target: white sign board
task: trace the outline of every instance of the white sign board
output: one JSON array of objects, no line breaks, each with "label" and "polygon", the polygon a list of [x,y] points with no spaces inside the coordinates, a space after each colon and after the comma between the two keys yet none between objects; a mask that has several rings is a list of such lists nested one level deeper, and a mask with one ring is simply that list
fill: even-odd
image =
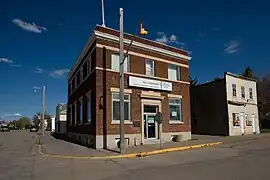
[{"label": "white sign board", "polygon": [[156,80],[144,78],[135,77],[133,76],[129,76],[129,86],[141,87],[143,88],[154,89],[159,90],[172,91],[172,83],[163,81]]}]

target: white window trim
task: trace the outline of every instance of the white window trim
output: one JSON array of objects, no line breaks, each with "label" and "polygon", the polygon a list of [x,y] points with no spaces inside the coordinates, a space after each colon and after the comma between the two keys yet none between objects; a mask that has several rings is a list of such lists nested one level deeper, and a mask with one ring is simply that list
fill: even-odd
[{"label": "white window trim", "polygon": [[[180,95],[179,97],[169,97],[168,100],[168,106],[170,106],[169,100],[172,99],[178,99],[182,102],[180,102],[180,120],[171,120],[170,117],[170,113],[169,116],[169,124],[184,124],[183,110],[182,112],[183,107],[181,106],[183,106],[183,102],[182,101],[183,101],[182,96],[180,99]],[[169,114],[170,112],[170,107],[169,109]]]},{"label": "white window trim", "polygon": [[[145,62],[145,75],[149,76],[150,77],[155,77],[155,61],[151,59],[146,59]],[[153,70],[152,68],[153,72],[153,75],[147,75],[147,66],[146,68],[147,61],[152,61],[153,65]]]},{"label": "white window trim", "polygon": [[[235,98],[237,97],[237,85],[235,84],[232,84],[231,88],[232,86],[232,97]],[[236,91],[235,95],[234,97],[234,93],[233,90],[234,92],[234,87],[233,86],[235,85],[235,93]]]},{"label": "white window trim", "polygon": [[[113,52],[109,55],[111,55],[111,67],[110,69],[116,72],[119,72],[120,70],[120,64],[119,65],[119,70],[116,70],[112,68],[113,65],[112,58],[113,55],[117,55],[118,57],[118,63],[120,63],[120,58],[120,57],[119,53],[115,52]],[[125,65],[124,68],[124,73],[129,72],[130,72],[130,55],[128,55],[124,63],[124,66],[126,61],[127,63],[127,68],[125,71]]]},{"label": "white window trim", "polygon": [[[173,64],[168,64],[168,78],[167,76],[168,80],[173,81],[177,81],[175,82],[180,81],[181,81],[181,73],[180,75],[181,71],[180,66]],[[176,76],[177,74],[176,80],[170,80],[169,77],[169,65],[172,65],[177,67],[177,73]]]},{"label": "white window trim", "polygon": [[[254,97],[253,92],[253,88],[249,88],[249,92],[248,97],[249,95],[249,100],[253,101]],[[250,92],[251,92],[252,96],[252,98],[250,98]],[[251,90],[251,91],[250,91],[250,90]]]},{"label": "white window trim", "polygon": [[77,125],[77,101],[74,101],[73,105],[74,107],[74,124],[72,125]]},{"label": "white window trim", "polygon": [[[241,97],[242,99],[246,99],[245,87],[243,86],[241,86]],[[242,93],[242,87],[244,91]],[[245,96],[243,98],[242,94],[243,95]],[[245,94],[243,94],[243,93],[244,93]]]},{"label": "white window trim", "polygon": [[[85,124],[91,124],[92,122],[92,101],[91,90],[86,94],[87,100],[87,120]],[[89,118],[89,100],[90,98],[90,103],[91,107],[90,112],[91,118]]]},{"label": "white window trim", "polygon": [[[120,120],[114,120],[113,117],[113,104],[114,100],[113,98],[113,94],[119,94],[119,92],[111,92],[111,124],[120,124]],[[128,102],[127,101],[129,102],[129,112],[128,116],[129,118],[128,120],[124,120],[124,124],[132,124],[131,117],[131,108],[130,110],[131,106],[131,95],[127,93],[124,93],[124,95],[128,95],[129,99],[129,100],[124,100],[124,102]],[[120,103],[120,100],[119,101]]]}]

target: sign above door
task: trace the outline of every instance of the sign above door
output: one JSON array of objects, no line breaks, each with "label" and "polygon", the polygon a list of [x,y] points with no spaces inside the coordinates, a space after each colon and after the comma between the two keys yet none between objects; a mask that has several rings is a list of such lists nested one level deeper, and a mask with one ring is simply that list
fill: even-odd
[{"label": "sign above door", "polygon": [[144,88],[160,90],[168,91],[172,91],[172,83],[170,82],[156,80],[144,78],[135,77],[133,76],[129,76],[129,86],[139,87]]}]

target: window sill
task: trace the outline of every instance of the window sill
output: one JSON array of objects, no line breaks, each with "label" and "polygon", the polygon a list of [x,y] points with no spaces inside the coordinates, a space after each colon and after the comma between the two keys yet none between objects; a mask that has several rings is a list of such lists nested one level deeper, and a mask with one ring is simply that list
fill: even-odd
[{"label": "window sill", "polygon": [[88,122],[84,123],[84,125],[88,125],[93,124],[91,122]]},{"label": "window sill", "polygon": [[240,128],[240,126],[233,126],[232,128],[236,129]]},{"label": "window sill", "polygon": [[182,122],[179,120],[169,120],[169,124],[184,124],[184,122]]},{"label": "window sill", "polygon": [[[111,124],[120,124],[120,120],[113,120],[112,119]],[[124,124],[133,124],[133,122],[129,120],[124,120]]]}]

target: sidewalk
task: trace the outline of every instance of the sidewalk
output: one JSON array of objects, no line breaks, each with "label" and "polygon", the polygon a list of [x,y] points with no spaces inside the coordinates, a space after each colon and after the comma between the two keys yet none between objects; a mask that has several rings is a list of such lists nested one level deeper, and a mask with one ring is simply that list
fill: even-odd
[{"label": "sidewalk", "polygon": [[[93,157],[116,156],[120,155],[119,153],[119,149],[103,150],[105,149],[97,150],[72,143],[68,142],[64,140],[57,139],[48,134],[44,135],[46,136],[40,136],[40,142],[42,145],[42,150],[44,154],[63,156],[78,156],[82,157],[84,156]],[[131,154],[152,152],[152,154],[158,154],[163,152],[164,151],[171,151],[172,147],[173,148],[175,149],[172,151],[190,149],[190,146],[196,146],[193,148],[201,148],[196,145],[209,145],[209,143],[217,143],[220,139],[221,138],[209,137],[207,138],[196,138],[192,140],[183,142],[173,142],[163,143],[161,149],[159,144],[145,145],[141,145],[132,147],[128,147],[125,152],[125,154]]]}]

